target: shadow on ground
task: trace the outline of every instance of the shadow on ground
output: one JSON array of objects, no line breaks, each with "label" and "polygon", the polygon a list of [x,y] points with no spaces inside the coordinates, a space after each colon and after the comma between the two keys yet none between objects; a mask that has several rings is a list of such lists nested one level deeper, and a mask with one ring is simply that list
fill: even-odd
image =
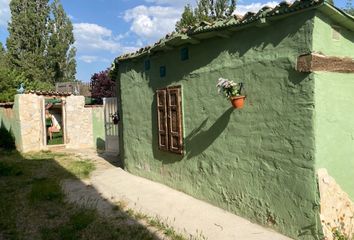
[{"label": "shadow on ground", "polygon": [[[84,161],[67,154],[46,152],[22,155],[16,151],[5,151],[0,149],[0,239],[42,239],[46,240],[57,239],[144,239],[162,239],[160,233],[142,222],[124,209],[124,203],[118,202],[114,199],[105,199],[90,185],[88,180],[81,180],[89,175],[92,170],[92,165]],[[66,193],[61,189],[65,189]]]}]

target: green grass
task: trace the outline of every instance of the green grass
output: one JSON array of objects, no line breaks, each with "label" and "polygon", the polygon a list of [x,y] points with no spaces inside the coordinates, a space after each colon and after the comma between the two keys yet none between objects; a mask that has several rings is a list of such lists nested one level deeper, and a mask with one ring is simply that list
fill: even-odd
[{"label": "green grass", "polygon": [[0,162],[0,177],[3,176],[18,176],[22,174],[22,172],[21,167],[13,163],[8,163]]},{"label": "green grass", "polygon": [[88,178],[90,175],[95,169],[95,167],[93,163],[89,160],[79,160],[81,161],[76,161],[72,162],[68,165],[68,169],[71,173],[80,178]]},{"label": "green grass", "polygon": [[[94,169],[93,162],[85,161],[77,156],[59,153],[44,152],[22,155],[15,151],[5,152],[0,150],[0,239],[13,240],[21,239],[66,240],[84,240],[88,239],[107,240],[151,240],[158,239],[153,232],[146,227],[153,224],[142,225],[138,220],[143,215],[134,214],[130,215],[120,208],[115,209],[116,217],[104,217],[98,214],[95,210],[87,209],[65,201],[65,197],[60,184],[61,180],[69,178],[79,179],[88,177]],[[174,231],[166,228],[161,233],[165,233],[165,239],[180,239],[173,237]],[[164,224],[160,223],[154,225],[159,226]]]},{"label": "green grass", "polygon": [[52,179],[48,179],[44,178],[45,179],[39,179],[32,182],[31,190],[29,194],[29,199],[31,203],[40,203],[43,201],[55,201],[59,203],[62,202],[64,195],[58,181]]},{"label": "green grass", "polygon": [[57,145],[62,144],[64,143],[63,138],[63,133],[61,129],[58,133],[51,133],[53,134],[52,136],[52,140],[48,140],[48,143],[46,144],[51,145]]}]

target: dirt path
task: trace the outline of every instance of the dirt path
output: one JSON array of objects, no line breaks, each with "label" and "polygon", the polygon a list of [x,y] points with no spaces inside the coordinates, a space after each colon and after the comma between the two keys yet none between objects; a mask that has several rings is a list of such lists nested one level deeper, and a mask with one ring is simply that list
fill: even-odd
[{"label": "dirt path", "polygon": [[109,156],[100,157],[92,150],[63,150],[63,151],[77,154],[84,158],[94,161],[96,168],[90,179],[85,182],[86,188],[80,183],[70,180],[63,183],[64,188],[70,200],[88,206],[96,206],[99,211],[106,215],[112,214],[112,204],[119,202],[123,202],[127,207],[150,216],[156,216],[171,226],[178,232],[187,234],[191,236],[203,236],[207,239],[212,240],[250,240],[254,239],[261,240],[284,240],[288,238],[271,230],[255,224],[228,212],[161,184],[144,179],[130,174],[119,168],[114,165],[114,157],[110,160]]}]

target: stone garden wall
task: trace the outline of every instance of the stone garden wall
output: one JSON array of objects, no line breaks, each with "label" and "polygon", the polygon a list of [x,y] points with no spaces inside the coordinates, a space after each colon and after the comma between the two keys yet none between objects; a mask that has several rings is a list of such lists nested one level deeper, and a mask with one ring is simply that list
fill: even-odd
[{"label": "stone garden wall", "polygon": [[38,96],[34,94],[25,94],[23,95],[17,95],[16,97],[18,101],[16,103],[19,107],[19,113],[21,137],[22,143],[18,150],[23,151],[21,152],[39,151],[44,149],[44,142],[43,138],[44,134],[42,114],[43,108],[42,110],[42,105],[43,97]]},{"label": "stone garden wall", "polygon": [[[17,149],[22,152],[26,152],[47,150],[43,115],[44,107],[44,97],[33,94],[15,95],[15,102],[12,104],[0,106],[0,126],[4,126],[14,135]],[[64,109],[63,116],[63,121],[66,134],[65,133],[66,140],[65,145],[69,148],[87,148],[94,147],[100,149],[104,149],[105,140],[104,123],[104,110],[103,106],[97,106],[85,107],[85,100],[83,96],[71,96],[64,98],[66,103]]]},{"label": "stone garden wall", "polygon": [[93,138],[93,132],[92,108],[84,108],[85,102],[84,96],[70,96],[66,98],[66,127],[67,139],[66,143],[68,148],[83,148],[94,147]]}]

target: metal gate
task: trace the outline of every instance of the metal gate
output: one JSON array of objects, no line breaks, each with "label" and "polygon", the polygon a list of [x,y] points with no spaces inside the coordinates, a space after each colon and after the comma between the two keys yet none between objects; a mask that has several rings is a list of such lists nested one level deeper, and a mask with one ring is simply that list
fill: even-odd
[{"label": "metal gate", "polygon": [[106,152],[109,152],[119,154],[119,139],[118,124],[114,124],[112,116],[115,114],[117,114],[118,110],[117,98],[104,98],[103,100],[104,104],[105,120],[105,146]]}]

